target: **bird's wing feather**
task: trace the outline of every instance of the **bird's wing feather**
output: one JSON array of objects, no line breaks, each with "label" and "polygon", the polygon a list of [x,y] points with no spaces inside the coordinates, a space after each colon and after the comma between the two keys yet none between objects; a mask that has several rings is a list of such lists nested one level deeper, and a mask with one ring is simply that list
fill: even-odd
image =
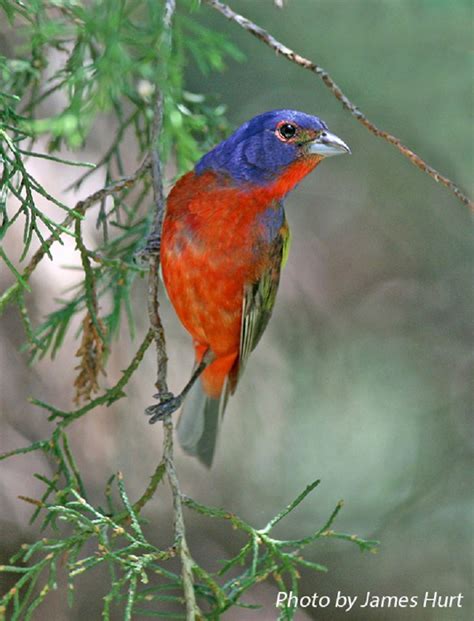
[{"label": "bird's wing feather", "polygon": [[281,269],[286,262],[290,240],[290,234],[286,219],[271,244],[270,251],[270,259],[267,267],[256,282],[250,283],[245,287],[242,314],[239,357],[238,362],[238,375],[235,380],[241,376],[249,356],[258,343],[269,321],[275,301],[279,282]]}]

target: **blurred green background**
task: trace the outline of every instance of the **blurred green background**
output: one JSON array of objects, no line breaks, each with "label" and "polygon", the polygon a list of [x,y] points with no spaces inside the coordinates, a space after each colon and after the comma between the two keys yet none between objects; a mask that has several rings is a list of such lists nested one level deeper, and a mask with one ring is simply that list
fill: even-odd
[{"label": "blurred green background", "polygon": [[[328,574],[302,574],[302,593],[423,595],[425,591],[465,595],[463,609],[397,609],[344,611],[307,609],[296,614],[296,619],[458,621],[472,619],[472,455],[473,451],[470,380],[472,376],[472,225],[469,212],[452,194],[415,168],[393,148],[357,123],[316,77],[285,60],[205,6],[193,16],[229,36],[247,56],[245,63],[230,62],[226,73],[204,77],[190,65],[187,90],[220,95],[232,127],[267,109],[290,107],[319,115],[351,147],[353,156],[326,161],[287,198],[287,215],[293,234],[292,250],[282,280],[273,318],[226,413],[215,463],[209,473],[183,454],[177,461],[183,488],[200,502],[224,507],[261,526],[315,478],[322,478],[321,486],[276,531],[282,537],[304,536],[321,525],[341,497],[346,503],[337,520],[336,529],[382,540],[378,555],[364,555],[345,542],[327,541],[314,546],[313,559],[328,566]],[[288,0],[281,11],[269,0],[234,1],[231,6],[263,26],[282,42],[326,68],[344,91],[375,124],[391,132],[472,195],[473,146],[472,121],[472,3],[456,0]],[[151,353],[128,391],[129,399],[100,414],[83,418],[72,429],[73,444],[88,485],[99,494],[112,471],[123,470],[131,495],[140,493],[161,451],[161,429],[149,427],[141,411],[149,404],[155,361]],[[1,332],[2,447],[12,448],[45,436],[49,428],[40,414],[17,396],[33,394],[59,405],[70,403],[74,361],[69,348],[54,363],[44,361],[33,371],[16,350],[23,340],[21,323],[13,312]],[[35,497],[41,485],[30,477],[31,468],[49,469],[41,457],[30,456],[6,463],[0,492],[4,554],[35,533],[26,525],[30,509],[15,499],[19,493]],[[200,560],[228,557],[238,549],[227,527],[187,514],[192,552]],[[166,301],[162,306],[170,357],[170,384],[175,391],[182,385],[192,364],[191,344]],[[68,611],[61,596],[37,611],[37,619],[98,619],[102,585],[85,577],[76,607]],[[55,306],[52,297],[64,290],[74,273],[57,273],[47,264],[36,271],[34,283],[43,290],[35,301],[38,316]],[[261,612],[238,610],[225,616],[227,620],[275,619],[276,588],[264,584],[246,598],[265,605]],[[166,494],[149,505],[149,532],[165,542],[170,528]],[[124,335],[110,362],[112,374],[125,366],[137,344]],[[145,282],[136,283],[136,315],[144,315]],[[88,158],[97,158],[102,146],[99,133],[95,153],[89,149]]]}]

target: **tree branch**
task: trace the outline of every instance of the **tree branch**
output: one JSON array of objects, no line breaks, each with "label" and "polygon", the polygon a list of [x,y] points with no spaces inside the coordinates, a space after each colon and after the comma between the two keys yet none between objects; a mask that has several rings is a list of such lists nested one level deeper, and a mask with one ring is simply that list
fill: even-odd
[{"label": "tree branch", "polygon": [[[167,393],[167,358],[165,336],[159,312],[159,304],[158,297],[161,231],[165,208],[162,168],[158,145],[163,123],[163,95],[157,87],[155,98],[150,157],[151,161],[152,181],[155,205],[155,214],[153,228],[147,242],[146,251],[149,256],[148,305],[149,320],[153,330],[157,357],[157,377],[155,385],[160,394]],[[191,556],[186,539],[183,511],[182,494],[174,462],[174,427],[171,415],[167,415],[163,421],[164,436],[163,445],[163,461],[173,497],[174,525],[174,544],[180,555],[187,621],[193,621],[201,615],[195,598],[193,570],[195,564]],[[162,44],[165,49],[164,54],[168,54],[171,44],[171,27],[175,6],[175,0],[166,0],[163,22],[164,27]]]},{"label": "tree branch", "polygon": [[391,144],[417,167],[435,180],[449,189],[461,202],[474,211],[474,203],[459,188],[453,181],[436,170],[414,152],[403,144],[400,139],[386,131],[379,128],[371,122],[351,100],[347,97],[328,73],[322,67],[310,60],[300,55],[280,42],[268,32],[245,17],[235,12],[228,6],[217,0],[205,0],[206,3],[227,18],[232,21],[267,45],[277,53],[294,63],[310,71],[319,77],[334,95],[350,113],[356,119],[374,135],[383,139]]}]

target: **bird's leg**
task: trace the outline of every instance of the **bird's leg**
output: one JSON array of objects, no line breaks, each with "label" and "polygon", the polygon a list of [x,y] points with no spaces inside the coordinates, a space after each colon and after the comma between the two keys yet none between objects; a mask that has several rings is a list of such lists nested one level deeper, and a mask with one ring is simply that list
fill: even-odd
[{"label": "bird's leg", "polygon": [[207,367],[215,358],[215,356],[210,349],[207,349],[200,362],[194,370],[189,380],[181,392],[176,396],[169,392],[165,393],[156,393],[153,398],[160,399],[159,403],[145,408],[145,414],[150,416],[149,423],[152,424],[164,418],[165,416],[174,412],[181,406],[187,394],[203,372]]}]

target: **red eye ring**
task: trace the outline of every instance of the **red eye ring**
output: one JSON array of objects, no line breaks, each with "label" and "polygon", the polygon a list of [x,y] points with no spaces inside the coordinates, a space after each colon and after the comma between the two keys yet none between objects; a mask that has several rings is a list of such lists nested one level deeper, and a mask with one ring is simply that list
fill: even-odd
[{"label": "red eye ring", "polygon": [[295,137],[297,130],[297,126],[293,123],[286,121],[281,121],[277,126],[276,130],[276,134],[279,139],[286,142],[290,140]]}]

